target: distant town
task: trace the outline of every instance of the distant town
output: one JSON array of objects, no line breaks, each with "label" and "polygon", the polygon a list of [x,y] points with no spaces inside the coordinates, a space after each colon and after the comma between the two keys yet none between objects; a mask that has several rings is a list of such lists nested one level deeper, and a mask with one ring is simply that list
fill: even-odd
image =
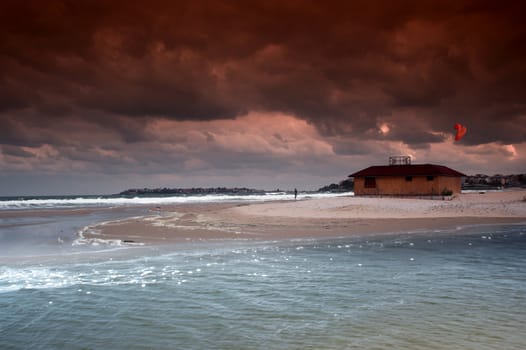
[{"label": "distant town", "polygon": [[491,176],[486,175],[482,174],[478,174],[469,176],[463,179],[463,188],[466,188],[480,186],[484,186],[503,187],[501,188],[510,187],[526,187],[526,174],[520,174],[504,175],[498,174]]}]

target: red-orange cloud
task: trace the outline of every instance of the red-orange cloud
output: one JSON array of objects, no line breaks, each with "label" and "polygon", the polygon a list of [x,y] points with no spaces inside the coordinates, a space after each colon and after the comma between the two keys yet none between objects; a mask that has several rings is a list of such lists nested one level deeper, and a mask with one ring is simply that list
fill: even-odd
[{"label": "red-orange cloud", "polygon": [[[499,166],[517,169],[524,165],[520,157],[526,137],[526,50],[525,3],[521,1],[400,1],[396,2],[296,1],[149,1],[147,6],[139,2],[54,0],[45,2],[4,0],[0,14],[0,166],[5,173],[26,169],[70,172],[92,170],[107,174],[139,173],[154,174],[204,170],[225,175],[229,169],[272,169],[280,171],[323,173],[322,166],[336,173],[350,166],[382,161],[391,152],[406,152],[428,160],[444,158],[438,152],[449,149],[451,128],[459,119],[469,127],[469,134],[457,148],[471,151],[481,148],[489,151],[488,158],[513,144],[516,156],[503,158]],[[468,168],[484,167],[473,158],[465,155]]]}]

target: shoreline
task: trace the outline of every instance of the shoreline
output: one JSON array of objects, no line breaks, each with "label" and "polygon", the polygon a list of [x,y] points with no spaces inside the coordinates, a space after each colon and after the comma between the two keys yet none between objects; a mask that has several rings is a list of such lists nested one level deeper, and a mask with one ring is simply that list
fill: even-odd
[{"label": "shoreline", "polygon": [[221,240],[272,240],[356,237],[450,230],[460,227],[478,225],[526,224],[526,189],[513,191],[462,194],[448,201],[419,199],[352,197],[340,197],[257,203],[236,202],[228,203],[206,203],[169,206],[150,210],[151,215],[92,225],[83,235],[86,239],[120,240],[125,244],[138,244],[153,245],[189,242],[203,242]]}]

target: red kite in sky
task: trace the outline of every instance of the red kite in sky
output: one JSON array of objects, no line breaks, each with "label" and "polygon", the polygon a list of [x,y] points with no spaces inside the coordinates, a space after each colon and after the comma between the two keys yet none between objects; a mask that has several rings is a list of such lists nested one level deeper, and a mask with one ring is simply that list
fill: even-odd
[{"label": "red kite in sky", "polygon": [[466,133],[467,131],[467,127],[457,123],[454,127],[456,130],[455,141],[460,141]]}]

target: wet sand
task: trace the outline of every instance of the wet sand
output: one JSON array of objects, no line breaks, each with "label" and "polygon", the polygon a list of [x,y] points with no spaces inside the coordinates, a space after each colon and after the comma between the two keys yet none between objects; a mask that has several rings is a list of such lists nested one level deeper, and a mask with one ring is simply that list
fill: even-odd
[{"label": "wet sand", "polygon": [[234,239],[239,240],[275,240],[299,238],[311,238],[357,236],[394,233],[406,233],[453,229],[460,226],[491,224],[526,223],[526,190],[514,190],[510,191],[462,194],[450,200],[438,200],[403,198],[340,197],[291,201],[256,203],[214,203],[152,208],[149,215],[95,225],[88,228],[81,234],[87,239],[102,239],[119,240],[131,244],[143,243],[148,244],[209,241]]}]

